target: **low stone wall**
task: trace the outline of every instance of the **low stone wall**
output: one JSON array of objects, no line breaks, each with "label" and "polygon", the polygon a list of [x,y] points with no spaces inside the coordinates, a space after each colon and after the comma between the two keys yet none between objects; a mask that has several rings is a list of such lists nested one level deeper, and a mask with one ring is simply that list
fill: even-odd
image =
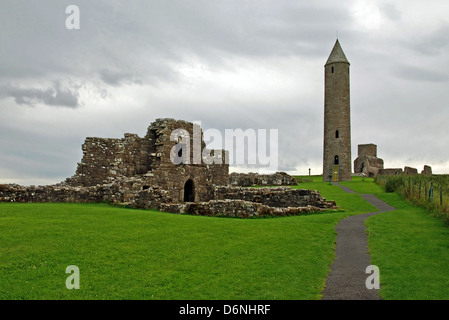
[{"label": "low stone wall", "polygon": [[403,174],[403,169],[401,168],[389,168],[385,169],[380,169],[378,172],[379,175],[399,175]]},{"label": "low stone wall", "polygon": [[253,217],[297,215],[314,212],[320,212],[327,209],[336,209],[335,201],[326,201],[318,191],[312,190],[292,189],[288,187],[275,187],[251,188],[227,186],[219,186],[211,187],[215,199],[204,202],[198,202],[176,203],[168,191],[158,187],[148,187],[142,191],[140,179],[125,179],[115,183],[85,187],[75,187],[64,183],[46,186],[38,186],[0,185],[0,202],[46,202],[61,203],[68,202],[77,203],[108,202],[140,209],[155,209],[166,212],[211,216],[223,216],[244,218]]},{"label": "low stone wall", "polygon": [[134,193],[125,194],[126,198],[124,203],[129,207],[140,209],[153,209],[160,210],[162,204],[170,203],[174,202],[168,191],[164,190],[160,188],[153,188],[149,187],[151,188]]},{"label": "low stone wall", "polygon": [[[405,165],[404,169],[399,168],[395,168],[383,169],[379,170],[379,175],[399,175],[403,174],[408,175],[414,175],[418,174],[418,169],[406,166]],[[423,170],[421,172],[422,175],[432,175],[432,170],[431,166],[425,165]]]},{"label": "low stone wall", "polygon": [[62,185],[34,186],[6,185],[0,185],[0,202],[42,203],[44,202],[61,203],[78,203],[109,202],[115,204],[123,204],[138,208],[158,208],[161,203],[167,203],[173,201],[166,191],[159,188],[149,188],[145,190],[141,190],[135,191],[131,189],[124,188],[117,184],[109,184],[86,187],[77,187],[61,184]]},{"label": "low stone wall", "polygon": [[[0,202],[79,202],[83,203],[93,202],[108,201],[107,199],[115,198],[115,191],[113,187],[98,186],[90,187],[83,187],[53,186],[31,186],[27,187],[16,185],[0,185]],[[122,197],[117,193],[118,198]]]},{"label": "low stone wall", "polygon": [[284,216],[299,215],[311,213],[316,213],[324,211],[326,209],[311,206],[303,207],[290,207],[282,208],[272,207],[259,203],[242,200],[213,200],[206,202],[179,204],[162,204],[160,208],[161,211],[174,213],[207,216],[217,216],[230,217],[247,218],[256,217],[279,216]]},{"label": "low stone wall", "polygon": [[326,201],[319,192],[315,190],[297,189],[292,189],[288,187],[273,187],[251,188],[228,186],[215,186],[214,199],[217,200],[224,200],[228,199],[233,200],[242,200],[259,203],[272,207],[286,208],[287,207],[303,207],[312,206],[320,208],[335,208],[335,201]]},{"label": "low stone wall", "polygon": [[263,175],[255,173],[231,173],[229,176],[229,182],[231,185],[244,187],[251,186],[278,186],[299,185],[295,178],[291,176],[284,172],[278,172],[274,174],[267,174]]}]

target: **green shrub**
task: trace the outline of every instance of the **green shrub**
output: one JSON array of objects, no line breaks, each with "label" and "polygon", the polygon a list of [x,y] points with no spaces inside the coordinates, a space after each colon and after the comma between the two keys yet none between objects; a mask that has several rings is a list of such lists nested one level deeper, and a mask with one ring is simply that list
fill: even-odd
[{"label": "green shrub", "polygon": [[390,193],[398,191],[403,184],[402,177],[400,176],[392,176],[387,179],[385,185],[385,192]]}]

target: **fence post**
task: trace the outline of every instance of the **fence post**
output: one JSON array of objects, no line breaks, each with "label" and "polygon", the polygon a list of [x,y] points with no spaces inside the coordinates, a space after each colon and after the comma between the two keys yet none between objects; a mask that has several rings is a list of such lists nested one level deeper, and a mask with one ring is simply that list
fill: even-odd
[{"label": "fence post", "polygon": [[427,180],[425,183],[425,201],[427,204]]},{"label": "fence post", "polygon": [[409,176],[408,183],[408,192],[410,198],[411,190],[411,176]]},{"label": "fence post", "polygon": [[421,186],[422,182],[420,179],[419,184],[419,201],[421,197]]},{"label": "fence post", "polygon": [[429,192],[430,200],[431,204],[433,204],[433,181],[431,181],[431,184]]},{"label": "fence post", "polygon": [[442,190],[442,186],[440,186],[440,207],[441,209],[443,205]]}]

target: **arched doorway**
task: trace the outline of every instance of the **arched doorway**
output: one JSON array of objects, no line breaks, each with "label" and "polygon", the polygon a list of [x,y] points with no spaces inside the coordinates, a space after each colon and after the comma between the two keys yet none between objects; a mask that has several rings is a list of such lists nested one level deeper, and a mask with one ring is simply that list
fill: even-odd
[{"label": "arched doorway", "polygon": [[188,180],[187,180],[184,186],[184,202],[194,202],[194,184],[192,180],[190,179]]}]

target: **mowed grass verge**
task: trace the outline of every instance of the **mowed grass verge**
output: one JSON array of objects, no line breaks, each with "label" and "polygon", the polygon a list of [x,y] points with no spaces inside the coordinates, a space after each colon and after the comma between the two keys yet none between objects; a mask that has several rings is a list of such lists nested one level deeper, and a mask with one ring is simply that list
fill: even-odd
[{"label": "mowed grass verge", "polygon": [[[327,275],[334,258],[335,240],[335,226],[344,216],[372,211],[373,207],[367,203],[358,195],[345,194],[341,189],[318,180],[297,187],[319,189],[328,200],[336,200],[341,209],[337,212],[280,218],[246,219],[214,218],[171,214],[154,211],[126,209],[102,204],[22,204],[0,203],[0,299],[211,299],[320,299]],[[77,265],[80,270],[81,290],[68,290],[64,284],[68,276],[65,272],[68,265]]]},{"label": "mowed grass verge", "polygon": [[449,300],[449,227],[441,220],[430,215],[425,208],[416,207],[396,193],[384,193],[376,195],[382,200],[394,206],[397,210],[376,215],[371,217],[366,221],[368,236],[369,246],[373,264],[379,266],[380,270],[381,295],[384,299],[397,300]]}]

